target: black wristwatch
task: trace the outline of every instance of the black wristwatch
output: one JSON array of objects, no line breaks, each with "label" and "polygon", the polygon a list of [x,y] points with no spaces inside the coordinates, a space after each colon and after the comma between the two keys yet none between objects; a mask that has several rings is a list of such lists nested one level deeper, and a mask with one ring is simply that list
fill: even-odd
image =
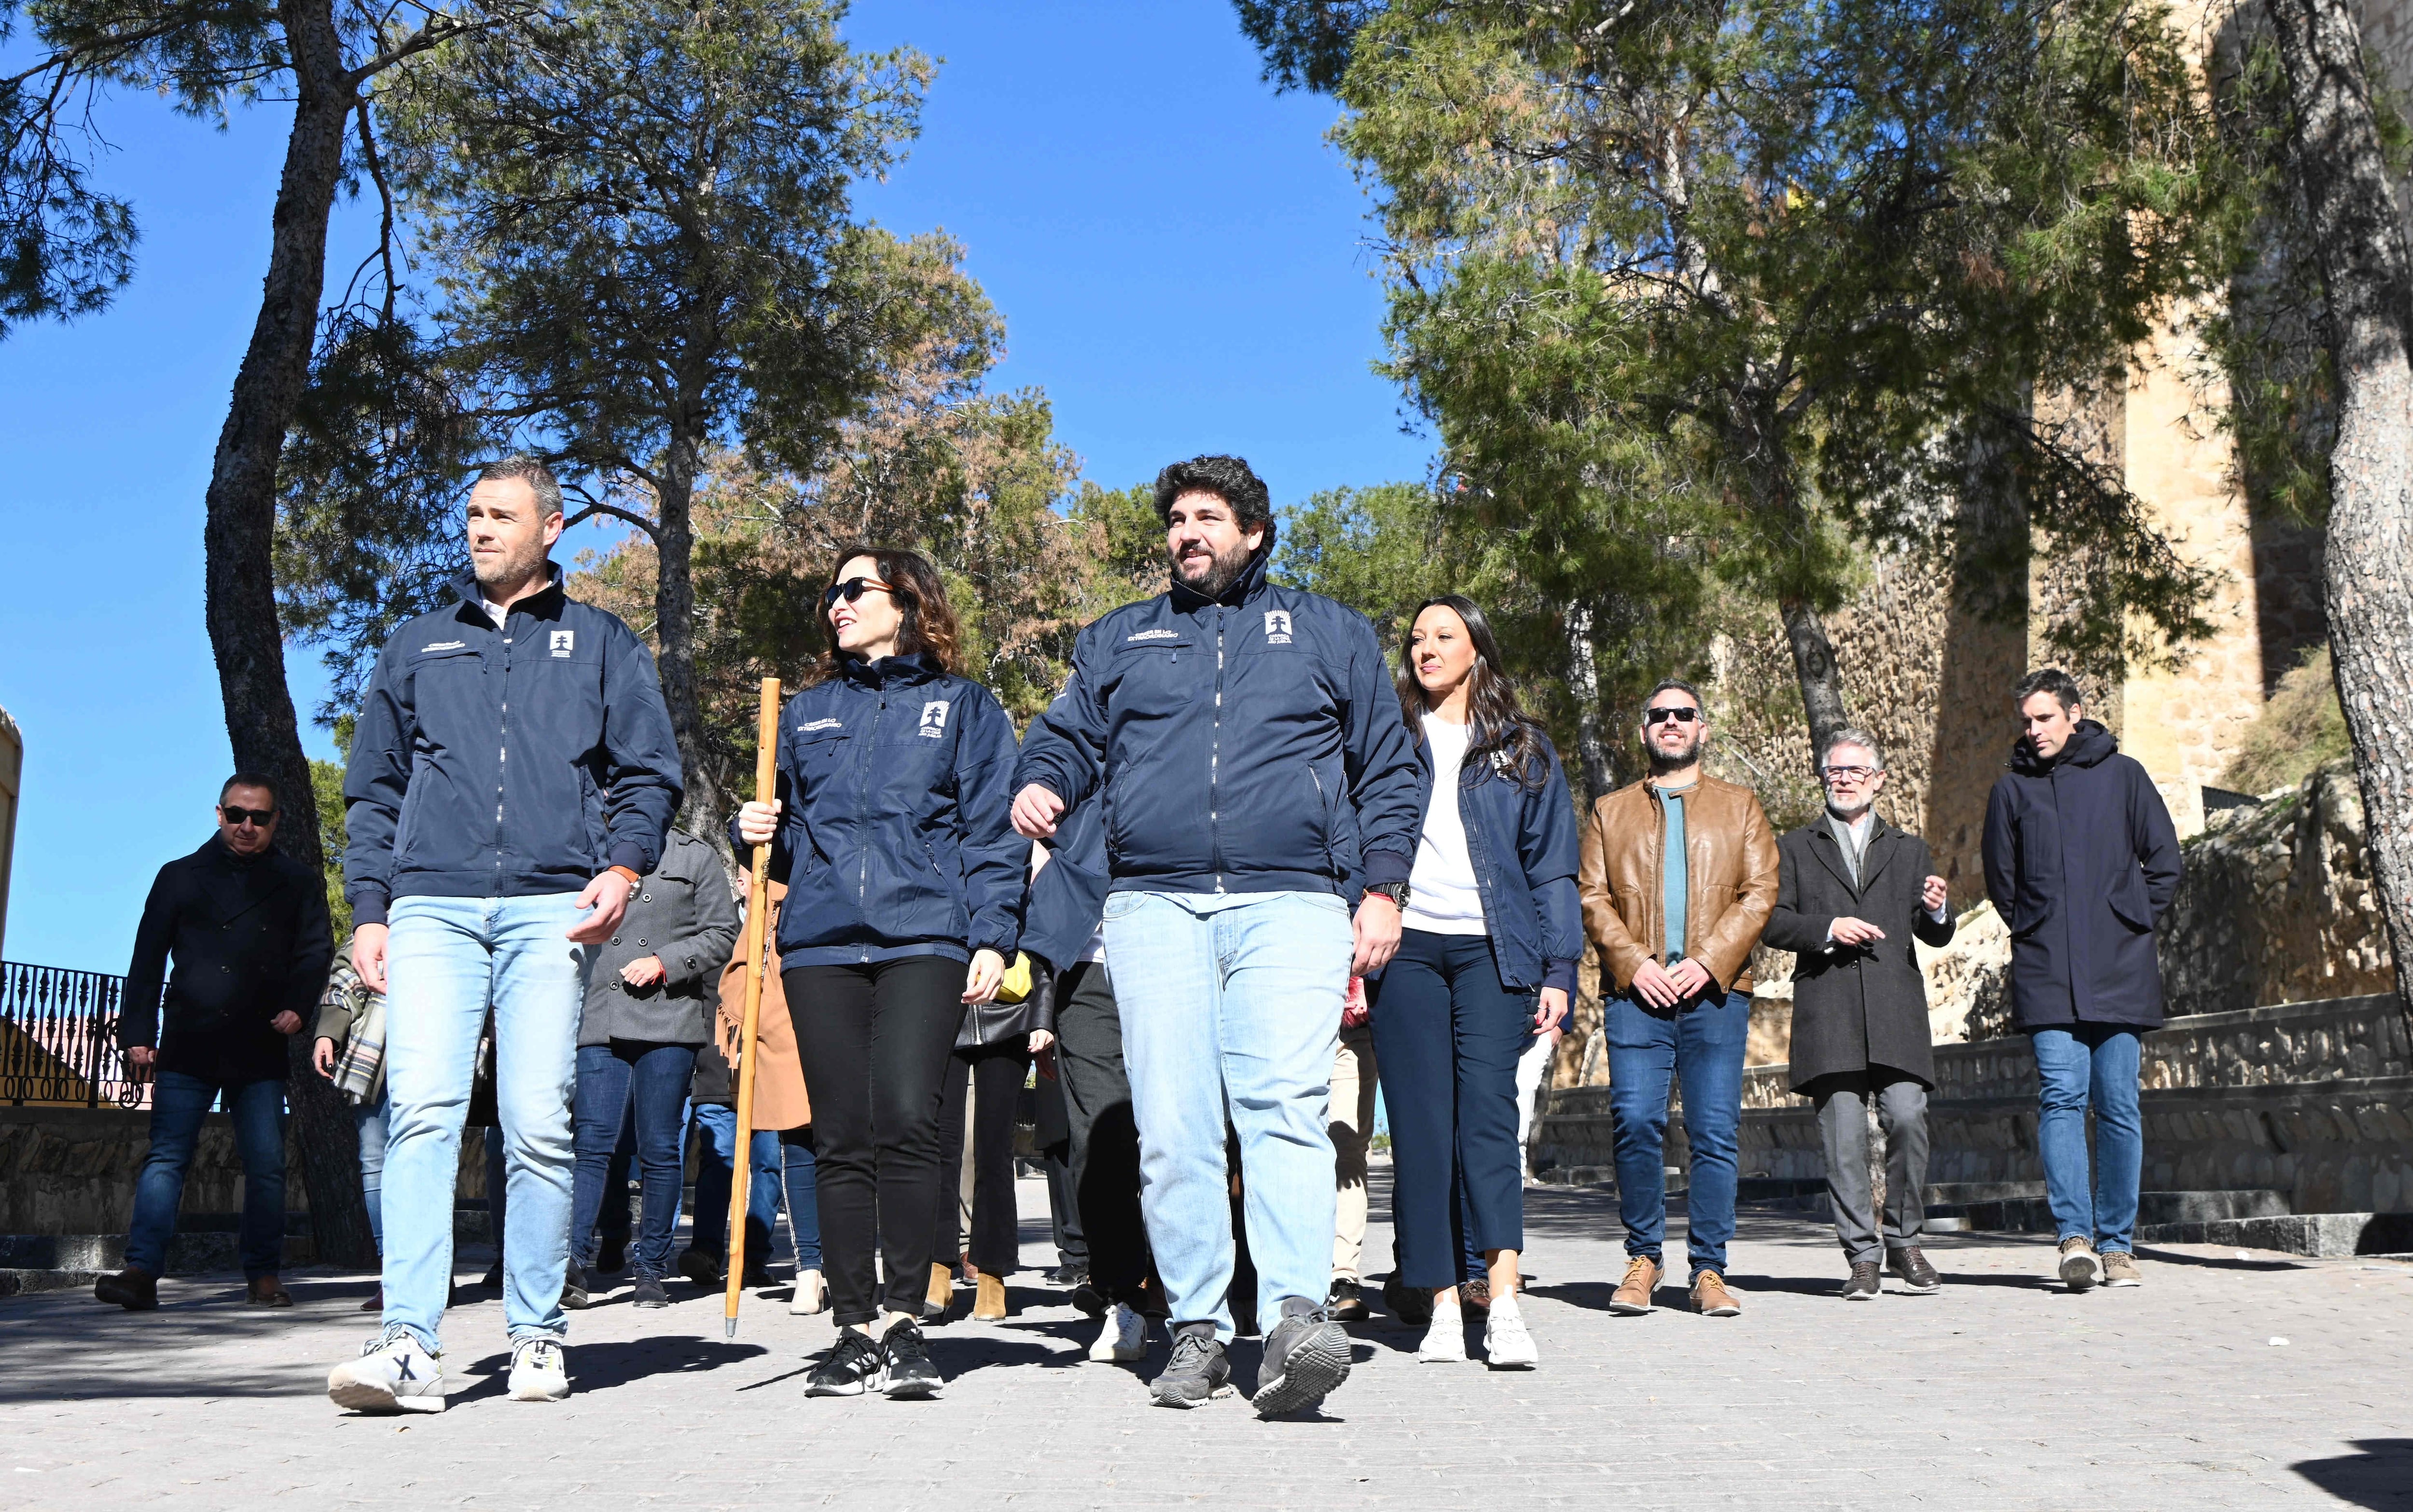
[{"label": "black wristwatch", "polygon": [[1369,884],[1364,890],[1369,894],[1379,894],[1392,902],[1396,907],[1404,912],[1410,896],[1410,884],[1404,881]]}]

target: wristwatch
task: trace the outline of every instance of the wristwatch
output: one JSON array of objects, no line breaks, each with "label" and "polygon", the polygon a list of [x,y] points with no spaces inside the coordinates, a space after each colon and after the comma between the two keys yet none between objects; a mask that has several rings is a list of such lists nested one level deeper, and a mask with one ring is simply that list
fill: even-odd
[{"label": "wristwatch", "polygon": [[1369,885],[1365,889],[1366,893],[1382,895],[1394,903],[1396,907],[1403,912],[1410,897],[1410,885],[1406,880]]}]

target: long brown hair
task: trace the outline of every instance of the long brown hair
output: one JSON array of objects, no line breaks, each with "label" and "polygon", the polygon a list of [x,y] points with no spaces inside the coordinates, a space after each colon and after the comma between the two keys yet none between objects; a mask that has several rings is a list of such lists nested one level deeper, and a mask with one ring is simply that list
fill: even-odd
[{"label": "long brown hair", "polygon": [[[846,565],[860,557],[873,560],[876,576],[892,589],[902,617],[897,644],[897,654],[926,653],[951,675],[963,676],[959,624],[947,600],[942,579],[930,562],[916,550],[866,543],[843,547],[836,553],[825,588],[836,586]],[[813,668],[812,682],[819,683],[836,676],[840,666],[836,633],[829,619],[832,606],[824,605],[816,611],[826,647]]]},{"label": "long brown hair", "polygon": [[1482,760],[1492,760],[1508,779],[1536,792],[1547,784],[1548,759],[1541,726],[1523,712],[1514,683],[1503,671],[1495,635],[1479,607],[1463,595],[1449,594],[1425,599],[1410,613],[1400,639],[1399,668],[1394,683],[1403,715],[1412,731],[1421,730],[1420,718],[1430,711],[1431,703],[1413,670],[1413,626],[1428,608],[1445,607],[1461,618],[1477,656],[1468,678],[1469,743],[1461,768],[1461,779]]}]

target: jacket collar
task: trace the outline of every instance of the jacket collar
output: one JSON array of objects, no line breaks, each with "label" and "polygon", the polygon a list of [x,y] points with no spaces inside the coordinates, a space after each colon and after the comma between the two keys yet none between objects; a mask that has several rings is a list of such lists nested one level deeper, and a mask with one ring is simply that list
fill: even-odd
[{"label": "jacket collar", "polygon": [[[558,564],[548,560],[545,564],[547,586],[533,595],[519,600],[510,607],[510,613],[525,612],[540,619],[559,619],[565,600],[563,571]],[[452,586],[465,609],[475,612],[481,620],[484,619],[484,596],[471,570],[465,569],[452,579]]]},{"label": "jacket collar", "polygon": [[1269,538],[1252,557],[1237,579],[1219,595],[1210,598],[1190,588],[1176,577],[1172,579],[1169,593],[1172,607],[1178,612],[1189,613],[1211,605],[1240,606],[1266,589],[1272,544]]},{"label": "jacket collar", "polygon": [[1892,839],[1898,833],[1873,811],[1870,819],[1871,829],[1862,849],[1860,878],[1856,888],[1852,881],[1849,865],[1843,857],[1841,844],[1832,830],[1832,815],[1823,808],[1812,828],[1813,850],[1840,883],[1858,895],[1865,895],[1890,859],[1894,848]]},{"label": "jacket collar", "polygon": [[2103,725],[2092,719],[2080,720],[2068,742],[2056,756],[2049,760],[2038,756],[2025,736],[2014,742],[2008,764],[2013,772],[2028,776],[2044,776],[2062,766],[2095,767],[2118,752],[2118,741]]},{"label": "jacket collar", "polygon": [[946,675],[940,664],[925,653],[916,653],[873,660],[842,652],[839,658],[841,679],[853,685],[873,690],[890,686],[907,686],[934,681]]}]

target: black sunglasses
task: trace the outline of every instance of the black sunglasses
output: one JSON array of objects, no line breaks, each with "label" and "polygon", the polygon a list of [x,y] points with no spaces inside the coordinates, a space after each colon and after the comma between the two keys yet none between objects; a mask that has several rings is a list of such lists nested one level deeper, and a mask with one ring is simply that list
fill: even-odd
[{"label": "black sunglasses", "polygon": [[1677,706],[1673,707],[1647,709],[1644,712],[1644,724],[1649,727],[1671,721],[1680,724],[1691,724],[1699,717],[1698,708],[1691,706]]},{"label": "black sunglasses", "polygon": [[822,601],[825,612],[842,599],[849,603],[857,603],[865,592],[871,591],[886,592],[896,597],[896,591],[892,585],[866,576],[832,584],[824,593]]},{"label": "black sunglasses", "polygon": [[238,827],[252,825],[265,829],[275,820],[278,812],[274,809],[249,810],[234,805],[220,805],[220,811],[227,824]]}]

